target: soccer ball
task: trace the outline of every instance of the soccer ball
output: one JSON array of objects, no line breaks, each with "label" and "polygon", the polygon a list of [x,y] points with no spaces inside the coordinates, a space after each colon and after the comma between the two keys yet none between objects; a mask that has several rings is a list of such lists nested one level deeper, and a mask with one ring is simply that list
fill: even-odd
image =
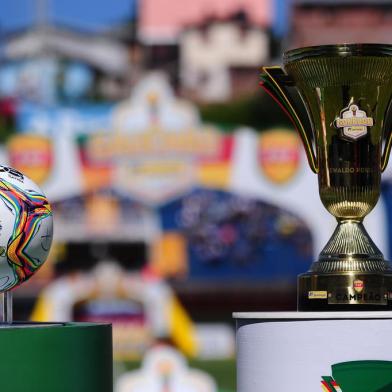
[{"label": "soccer ball", "polygon": [[53,233],[53,222],[51,208],[45,196],[36,184],[27,177],[15,169],[0,165],[0,292],[6,291],[22,283],[31,277],[46,260],[50,249]]}]

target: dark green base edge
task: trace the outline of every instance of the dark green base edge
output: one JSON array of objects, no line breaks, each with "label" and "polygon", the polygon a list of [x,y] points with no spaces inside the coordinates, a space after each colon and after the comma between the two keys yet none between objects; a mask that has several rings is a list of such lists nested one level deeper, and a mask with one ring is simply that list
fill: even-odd
[{"label": "dark green base edge", "polygon": [[112,335],[111,325],[103,324],[78,323],[50,324],[26,324],[16,323],[9,326],[0,325],[0,391],[5,392],[113,392]]}]

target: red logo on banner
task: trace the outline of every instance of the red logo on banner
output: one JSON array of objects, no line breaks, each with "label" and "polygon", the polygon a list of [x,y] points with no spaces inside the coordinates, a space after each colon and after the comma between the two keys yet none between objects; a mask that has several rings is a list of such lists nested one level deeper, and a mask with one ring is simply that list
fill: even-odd
[{"label": "red logo on banner", "polygon": [[52,145],[50,139],[44,136],[23,134],[14,136],[9,141],[8,146],[10,165],[25,174],[38,184],[43,184],[50,174],[53,162],[53,158]]},{"label": "red logo on banner", "polygon": [[301,146],[299,138],[294,132],[287,130],[272,130],[264,132],[261,136],[260,135],[258,156],[261,169],[264,175],[271,181],[278,184],[282,184],[291,180],[297,172],[299,167]]}]

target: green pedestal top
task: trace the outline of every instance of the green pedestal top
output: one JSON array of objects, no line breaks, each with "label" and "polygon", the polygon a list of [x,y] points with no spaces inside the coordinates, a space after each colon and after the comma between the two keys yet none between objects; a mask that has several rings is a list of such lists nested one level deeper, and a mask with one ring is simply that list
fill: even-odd
[{"label": "green pedestal top", "polygon": [[14,324],[9,327],[0,327],[0,391],[5,392],[111,392],[113,388],[112,357],[112,334],[110,325],[81,323],[66,323],[62,324],[44,324],[40,325]]}]

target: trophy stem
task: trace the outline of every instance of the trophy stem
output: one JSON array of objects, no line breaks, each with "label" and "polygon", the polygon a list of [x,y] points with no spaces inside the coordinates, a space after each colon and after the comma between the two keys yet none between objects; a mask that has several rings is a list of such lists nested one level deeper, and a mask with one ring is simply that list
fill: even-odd
[{"label": "trophy stem", "polygon": [[392,308],[392,270],[389,262],[385,260],[382,253],[373,242],[360,220],[344,219],[346,220],[338,220],[338,224],[332,236],[320,254],[318,260],[314,262],[308,272],[298,277],[298,309],[303,311],[336,310],[383,310]]},{"label": "trophy stem", "polygon": [[343,219],[345,220],[338,220],[338,225],[330,239],[322,251],[319,256],[319,260],[312,264],[310,271],[316,273],[366,272],[379,273],[392,272],[389,263],[385,261],[382,253],[378,248],[370,237],[363,225],[361,220]]},{"label": "trophy stem", "polygon": [[0,309],[0,323],[7,324],[12,324],[13,320],[13,295],[11,291],[7,291],[2,293],[1,292]]}]

